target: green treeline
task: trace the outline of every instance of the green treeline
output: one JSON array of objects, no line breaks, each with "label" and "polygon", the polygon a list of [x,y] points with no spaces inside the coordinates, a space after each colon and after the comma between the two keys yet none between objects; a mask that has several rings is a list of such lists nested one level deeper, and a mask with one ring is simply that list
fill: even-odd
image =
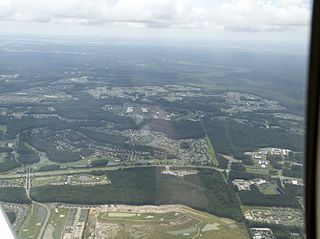
[{"label": "green treeline", "polygon": [[108,162],[108,160],[104,159],[98,159],[91,162],[91,167],[103,167],[107,166]]},{"label": "green treeline", "polygon": [[3,161],[1,162],[0,163],[0,172],[4,172],[12,170],[20,166],[21,165],[20,163],[16,161],[14,153],[10,152],[5,154],[7,155],[5,156]]},{"label": "green treeline", "polygon": [[294,165],[292,165],[291,168],[284,168],[283,171],[283,176],[298,178],[303,178],[303,175],[304,171],[302,166]]},{"label": "green treeline", "polygon": [[219,166],[219,168],[226,169],[228,168],[229,161],[223,156],[219,154],[218,153],[217,158],[216,156]]},{"label": "green treeline", "polygon": [[235,179],[243,179],[245,180],[249,179],[260,178],[269,179],[270,177],[270,175],[264,175],[251,173],[241,170],[230,170],[228,177],[230,180]]},{"label": "green treeline", "polygon": [[52,171],[59,170],[60,169],[60,165],[55,164],[53,165],[46,165],[42,166],[37,170],[40,172],[48,171]]},{"label": "green treeline", "polygon": [[5,188],[1,188],[0,191],[0,201],[15,203],[22,203],[20,204],[30,203],[30,200],[27,198],[26,193],[24,188],[20,187],[7,187]]},{"label": "green treeline", "polygon": [[246,205],[255,206],[285,207],[299,208],[301,206],[297,200],[292,194],[288,193],[272,195],[268,195],[261,193],[257,187],[255,186],[251,186],[251,190],[249,191],[238,191],[242,204]]},{"label": "green treeline", "polygon": [[20,164],[16,161],[13,159],[12,160],[8,160],[0,163],[0,172],[4,172],[12,170],[20,166]]},{"label": "green treeline", "polygon": [[182,204],[220,216],[232,218],[236,220],[241,220],[241,213],[236,201],[233,193],[223,179],[222,174],[214,170],[202,169],[195,175],[191,175],[181,178],[169,175],[164,175],[160,174],[160,168],[134,168],[132,169],[125,169],[113,171],[108,171],[107,175],[110,179],[112,183],[109,185],[101,185],[86,187],[84,191],[82,186],[48,186],[33,188],[31,191],[32,198],[41,202],[59,202],[85,204],[107,204],[105,203],[141,205]]}]

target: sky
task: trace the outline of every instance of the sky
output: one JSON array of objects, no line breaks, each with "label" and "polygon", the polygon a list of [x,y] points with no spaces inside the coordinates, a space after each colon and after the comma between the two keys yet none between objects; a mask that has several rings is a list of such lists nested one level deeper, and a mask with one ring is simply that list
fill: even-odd
[{"label": "sky", "polygon": [[0,24],[1,34],[61,35],[72,36],[96,36],[130,38],[157,38],[180,39],[245,39],[259,41],[305,42],[309,36],[309,30],[311,10],[311,0],[0,0]]}]

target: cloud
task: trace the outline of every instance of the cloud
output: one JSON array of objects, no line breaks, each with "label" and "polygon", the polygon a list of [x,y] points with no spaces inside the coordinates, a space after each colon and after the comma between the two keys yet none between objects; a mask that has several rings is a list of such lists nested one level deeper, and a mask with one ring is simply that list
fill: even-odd
[{"label": "cloud", "polygon": [[64,24],[99,25],[124,25],[128,27],[147,28],[172,28],[221,29],[227,31],[280,31],[287,30],[293,27],[303,27],[308,25],[310,13],[310,3],[303,0],[223,0],[216,1],[211,0],[0,0],[0,20],[13,21],[47,22]]}]

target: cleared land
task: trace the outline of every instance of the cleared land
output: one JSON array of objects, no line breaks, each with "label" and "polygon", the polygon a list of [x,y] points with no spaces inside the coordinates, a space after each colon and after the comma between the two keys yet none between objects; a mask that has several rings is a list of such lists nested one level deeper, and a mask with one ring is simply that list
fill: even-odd
[{"label": "cleared land", "polygon": [[177,205],[155,206],[131,206],[119,205],[117,206],[107,206],[100,208],[91,209],[89,215],[84,233],[84,239],[91,238],[143,238],[160,238],[162,239],[185,238],[230,239],[240,239],[249,238],[242,224],[236,222],[230,219],[222,218],[206,213],[194,210],[184,206]]}]

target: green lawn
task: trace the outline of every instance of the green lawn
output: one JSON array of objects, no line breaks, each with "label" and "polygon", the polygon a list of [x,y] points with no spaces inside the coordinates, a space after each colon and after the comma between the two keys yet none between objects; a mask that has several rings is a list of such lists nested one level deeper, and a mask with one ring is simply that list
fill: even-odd
[{"label": "green lawn", "polygon": [[258,186],[260,187],[258,187],[261,192],[268,195],[273,195],[278,194],[277,189],[278,188],[276,184],[271,183],[267,182],[267,183],[260,185]]},{"label": "green lawn", "polygon": [[254,174],[267,175],[269,175],[269,170],[273,168],[271,167],[262,168],[258,166],[245,166],[246,168],[246,172]]},{"label": "green lawn", "polygon": [[[49,231],[46,231],[47,235],[51,233],[53,239],[59,239],[61,238],[65,228],[65,226],[68,216],[70,210],[66,208],[55,208],[51,210],[51,215],[47,225],[50,225],[50,223],[53,227],[53,231],[47,232]],[[52,228],[51,226],[47,228]]]},{"label": "green lawn", "polygon": [[38,235],[41,229],[42,224],[44,219],[46,215],[46,209],[36,204],[32,204],[30,209],[30,213],[27,219],[21,229],[20,228],[19,238],[23,239],[36,238],[37,238]]}]

